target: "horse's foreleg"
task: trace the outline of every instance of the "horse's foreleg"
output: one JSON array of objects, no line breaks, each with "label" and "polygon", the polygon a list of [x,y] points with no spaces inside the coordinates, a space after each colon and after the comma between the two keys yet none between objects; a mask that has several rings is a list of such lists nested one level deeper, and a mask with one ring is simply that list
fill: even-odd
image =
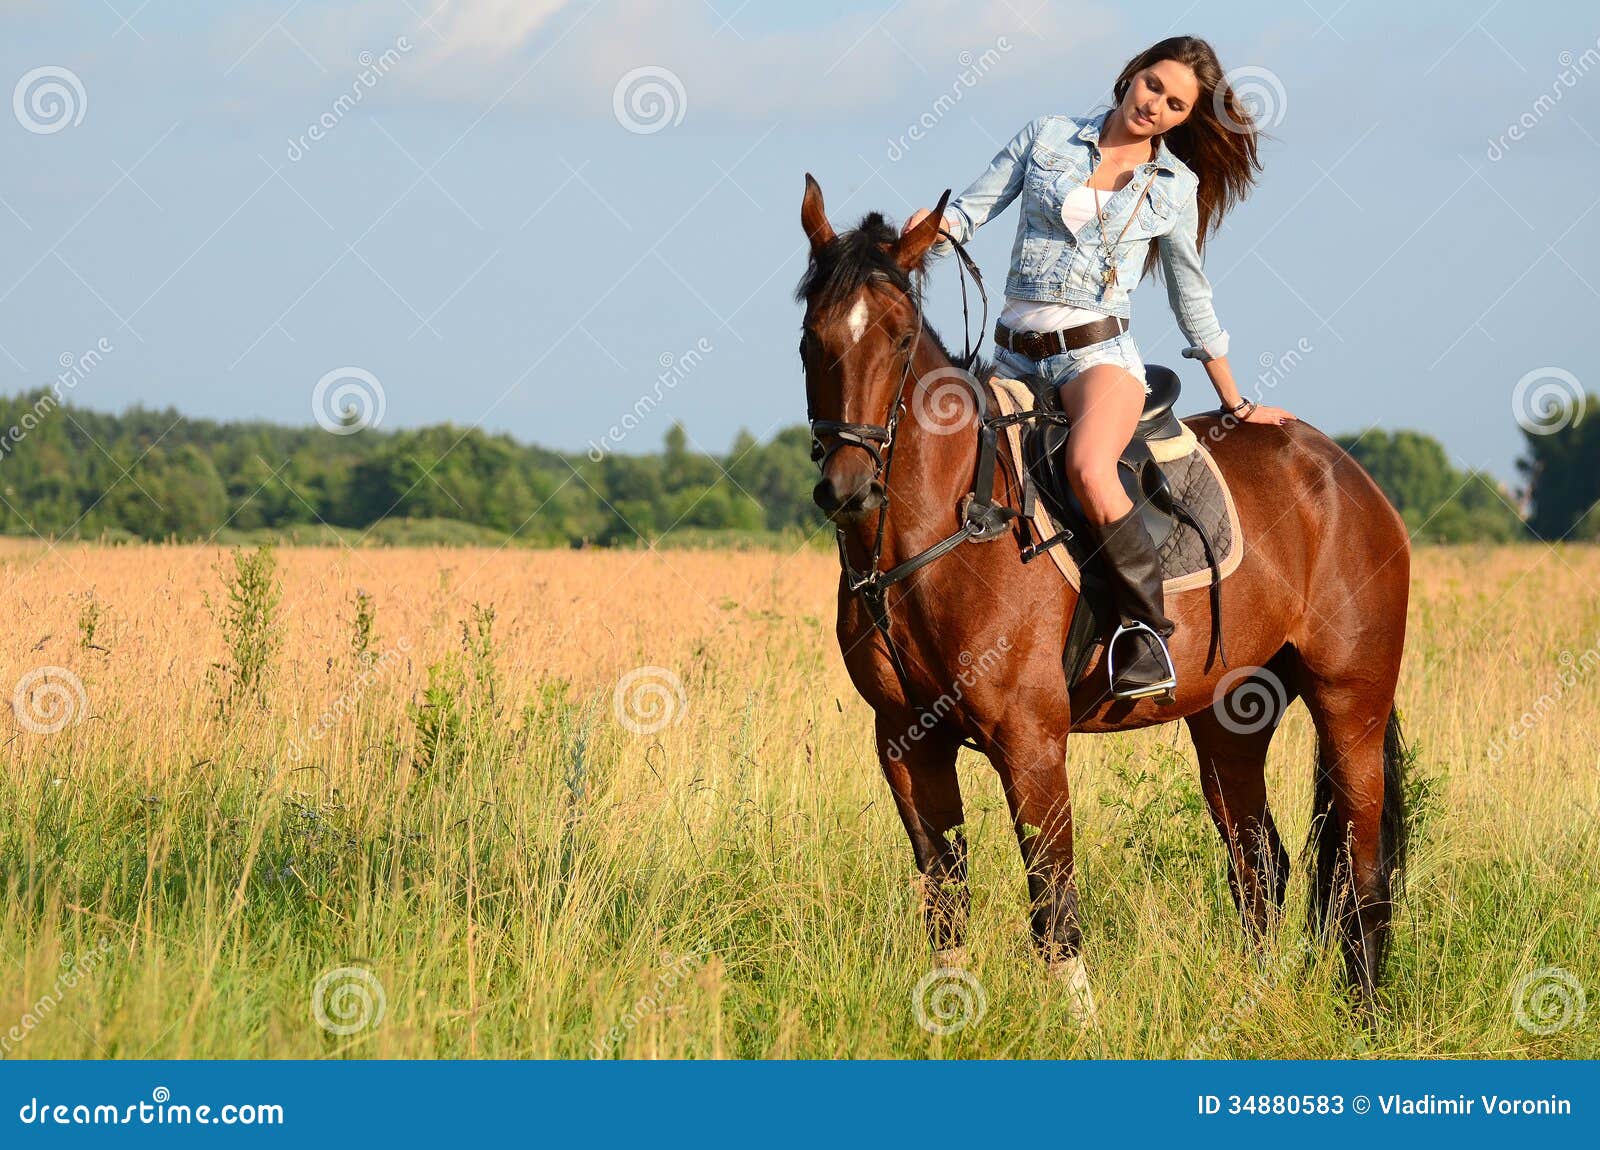
[{"label": "horse's foreleg", "polygon": [[970,896],[967,880],[967,845],[963,825],[964,818],[955,765],[958,740],[939,730],[930,731],[886,718],[880,712],[876,724],[880,762],[911,844],[923,884],[923,917],[938,967],[964,964],[964,934]]},{"label": "horse's foreleg", "polygon": [[1092,1021],[1095,1007],[1084,962],[1074,873],[1071,806],[1065,756],[1066,736],[1037,732],[1030,737],[1011,734],[1003,743],[998,739],[989,754],[1001,776],[1027,873],[1032,936],[1050,974],[1069,986],[1071,1008],[1080,1021]]}]

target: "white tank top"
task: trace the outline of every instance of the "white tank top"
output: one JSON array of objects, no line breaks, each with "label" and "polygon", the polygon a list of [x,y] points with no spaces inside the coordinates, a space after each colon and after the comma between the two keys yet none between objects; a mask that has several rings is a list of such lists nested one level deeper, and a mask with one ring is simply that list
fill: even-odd
[{"label": "white tank top", "polygon": [[[1000,321],[1013,331],[1054,331],[1104,318],[1105,313],[1083,308],[1007,297]],[[1064,197],[1061,213],[1064,224],[1074,235],[1096,215],[1096,190],[1080,184]],[[1098,194],[1101,205],[1114,193],[1101,189]]]}]

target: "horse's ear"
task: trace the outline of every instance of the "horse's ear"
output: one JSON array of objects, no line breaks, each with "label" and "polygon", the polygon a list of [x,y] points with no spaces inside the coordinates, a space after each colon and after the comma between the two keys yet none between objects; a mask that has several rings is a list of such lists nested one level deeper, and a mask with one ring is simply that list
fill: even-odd
[{"label": "horse's ear", "polygon": [[913,228],[902,235],[895,245],[894,257],[899,267],[908,272],[919,268],[929,248],[940,238],[938,233],[943,224],[945,209],[951,195],[951,189],[946,189],[931,214]]},{"label": "horse's ear", "polygon": [[822,191],[816,181],[808,171],[805,175],[806,187],[802,203],[801,220],[802,226],[810,241],[813,253],[817,252],[835,238],[835,232],[828,220],[824,208]]}]

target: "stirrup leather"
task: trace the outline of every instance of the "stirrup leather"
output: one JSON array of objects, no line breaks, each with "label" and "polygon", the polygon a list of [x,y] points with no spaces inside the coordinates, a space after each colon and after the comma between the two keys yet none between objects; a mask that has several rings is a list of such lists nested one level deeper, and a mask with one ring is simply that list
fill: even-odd
[{"label": "stirrup leather", "polygon": [[[1165,642],[1157,631],[1144,622],[1138,620],[1120,625],[1116,628],[1106,646],[1106,659],[1108,682],[1114,696],[1120,698],[1140,698],[1165,692],[1176,686],[1175,669]],[[1147,633],[1155,640],[1156,646],[1165,665],[1166,674],[1161,681],[1124,692],[1116,689],[1117,674],[1114,656],[1117,640],[1127,633],[1141,632]]]}]

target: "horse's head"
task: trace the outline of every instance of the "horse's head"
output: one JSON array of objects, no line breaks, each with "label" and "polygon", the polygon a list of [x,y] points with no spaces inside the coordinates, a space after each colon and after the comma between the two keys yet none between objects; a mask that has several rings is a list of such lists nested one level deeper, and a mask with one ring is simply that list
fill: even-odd
[{"label": "horse's head", "polygon": [[802,225],[810,242],[810,264],[795,294],[806,306],[800,350],[805,376],[814,458],[822,476],[813,493],[814,500],[832,520],[855,519],[884,505],[883,469],[893,407],[906,398],[901,391],[922,330],[919,288],[911,280],[937,236],[949,193],[948,189],[931,215],[902,236],[876,212],[868,214],[856,229],[836,235],[826,216],[820,187],[808,172],[802,206]]}]

